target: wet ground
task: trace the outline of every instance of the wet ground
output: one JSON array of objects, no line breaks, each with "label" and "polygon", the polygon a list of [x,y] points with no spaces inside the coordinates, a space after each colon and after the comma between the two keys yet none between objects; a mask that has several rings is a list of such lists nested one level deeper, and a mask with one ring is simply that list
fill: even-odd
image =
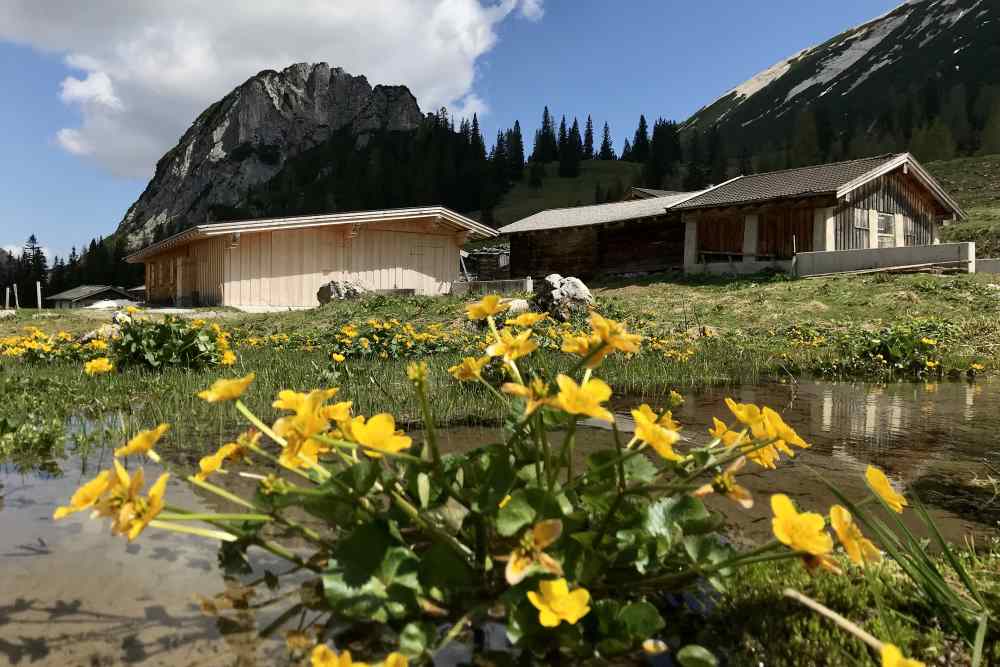
[{"label": "wet ground", "polygon": [[[282,633],[263,640],[257,635],[289,607],[288,597],[269,604],[302,581],[291,576],[279,590],[245,598],[243,585],[263,576],[264,570],[282,571],[284,566],[253,550],[255,571],[227,579],[218,565],[216,542],[150,529],[133,544],[107,534],[107,522],[89,521],[84,512],[57,523],[50,519],[55,506],[64,504],[79,484],[110,464],[107,449],[83,459],[72,457],[60,462],[61,475],[0,466],[0,664],[35,665],[288,665]],[[706,390],[686,395],[686,404],[675,413],[691,442],[705,442],[712,415],[731,421],[722,402],[726,395],[774,407],[814,446],[775,471],[748,470],[742,481],[758,497],[756,507],[746,512],[721,501],[714,504],[728,516],[734,536],[752,540],[769,535],[768,494],[780,491],[791,494],[802,507],[825,511],[834,498],[816,478],[817,472],[856,498],[864,494],[863,470],[869,462],[883,468],[896,483],[916,488],[951,541],[996,534],[1000,503],[988,476],[1000,477],[1000,451],[995,434],[1000,432],[1000,383],[876,386],[861,384],[806,383]],[[233,510],[213,498],[195,494],[185,483],[171,483],[167,495],[172,504],[212,511]],[[462,449],[498,439],[496,428],[453,428],[442,433],[449,448]],[[201,612],[195,594],[225,594],[239,606],[212,617]],[[610,443],[610,431],[591,426],[579,430],[580,456]],[[640,397],[617,403],[620,430],[632,430],[626,410],[644,400]],[[446,662],[456,664],[467,651],[457,646]],[[147,480],[160,472],[146,463]],[[291,618],[291,627],[309,618]]]}]

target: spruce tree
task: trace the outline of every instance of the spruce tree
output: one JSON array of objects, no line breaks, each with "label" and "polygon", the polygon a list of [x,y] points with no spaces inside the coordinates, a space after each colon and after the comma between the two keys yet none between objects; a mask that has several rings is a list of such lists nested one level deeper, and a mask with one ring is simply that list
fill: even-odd
[{"label": "spruce tree", "polygon": [[700,190],[706,187],[708,178],[705,166],[703,162],[704,158],[702,153],[700,132],[696,129],[692,131],[687,150],[687,171],[683,183],[684,189],[688,191]]},{"label": "spruce tree", "polygon": [[594,136],[592,119],[590,115],[588,114],[585,126],[583,141],[583,159],[588,160],[594,159]]},{"label": "spruce tree", "polygon": [[567,144],[568,136],[568,132],[566,124],[566,117],[563,115],[560,123],[557,144],[557,159],[562,161]]},{"label": "spruce tree", "polygon": [[535,136],[535,142],[531,159],[534,161],[546,163],[551,162],[557,159],[558,148],[554,125],[551,115],[547,106],[545,106],[543,112],[542,124]]},{"label": "spruce tree", "polygon": [[621,155],[620,160],[625,161],[632,161],[632,148],[630,143],[627,138],[624,143]]},{"label": "spruce tree", "polygon": [[560,151],[560,156],[559,175],[563,177],[575,177],[579,175],[580,169],[580,165],[583,155],[583,143],[578,122],[575,117],[572,126],[568,133],[564,144]]},{"label": "spruce tree", "polygon": [[523,139],[519,123],[516,119],[514,125],[509,132],[507,140],[508,158],[508,179],[513,182],[518,182],[523,179],[525,163],[525,157]]},{"label": "spruce tree", "polygon": [[[647,122],[643,114],[641,114],[639,120],[637,128],[631,145],[630,160],[635,162],[644,163],[648,160],[650,146],[649,141],[649,135]],[[623,160],[624,158],[624,150],[623,152]]]},{"label": "spruce tree", "polygon": [[597,157],[600,160],[616,160],[615,152],[613,148],[612,140],[608,123],[605,121],[603,128],[601,145]]}]

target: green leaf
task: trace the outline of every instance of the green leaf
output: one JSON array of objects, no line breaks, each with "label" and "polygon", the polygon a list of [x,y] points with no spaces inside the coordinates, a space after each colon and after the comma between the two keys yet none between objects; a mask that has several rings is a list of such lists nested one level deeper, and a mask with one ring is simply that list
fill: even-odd
[{"label": "green leaf", "polygon": [[711,652],[701,646],[692,644],[684,647],[676,654],[677,660],[683,667],[716,667],[718,664],[717,660]]},{"label": "green leaf", "polygon": [[630,603],[619,612],[618,618],[624,629],[627,636],[637,642],[644,641],[666,626],[657,609],[650,603],[645,601]]},{"label": "green leaf", "polygon": [[467,589],[474,588],[475,582],[475,574],[468,564],[453,551],[444,544],[436,543],[423,553],[420,562],[419,571],[420,579],[425,588],[436,588],[449,592],[455,592],[455,589]]},{"label": "green leaf", "polygon": [[508,537],[518,533],[521,529],[535,521],[536,513],[529,500],[525,491],[521,490],[513,494],[505,506],[499,510],[497,520],[497,529],[500,535]]},{"label": "green leaf", "polygon": [[430,478],[426,473],[422,472],[417,475],[418,496],[421,508],[427,509],[430,499]]},{"label": "green leaf", "polygon": [[399,651],[411,659],[417,659],[429,650],[436,635],[436,631],[434,625],[430,623],[423,623],[411,622],[405,626],[400,634],[399,641]]},{"label": "green leaf", "polygon": [[333,556],[339,564],[346,583],[353,586],[360,586],[373,576],[381,565],[394,541],[384,521],[374,521],[358,527],[338,543]]}]

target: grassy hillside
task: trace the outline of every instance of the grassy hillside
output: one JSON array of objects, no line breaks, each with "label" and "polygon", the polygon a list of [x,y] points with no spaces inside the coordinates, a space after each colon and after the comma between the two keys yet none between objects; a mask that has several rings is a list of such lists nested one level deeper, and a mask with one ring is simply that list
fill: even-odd
[{"label": "grassy hillside", "polygon": [[[546,174],[540,188],[530,187],[526,173],[524,181],[516,184],[494,211],[494,226],[501,227],[546,209],[593,204],[596,184],[605,192],[610,188],[616,188],[620,182],[622,191],[626,191],[632,185],[638,182],[642,166],[633,162],[610,161],[584,161],[581,165],[581,175],[575,178],[562,178],[557,175],[558,163],[546,164]],[[481,214],[477,212],[472,216],[481,220]]]},{"label": "grassy hillside", "polygon": [[928,163],[927,168],[959,202],[968,214],[968,220],[948,227],[944,231],[942,240],[957,241],[975,241],[977,245],[977,255],[981,257],[1000,257],[1000,154]]}]

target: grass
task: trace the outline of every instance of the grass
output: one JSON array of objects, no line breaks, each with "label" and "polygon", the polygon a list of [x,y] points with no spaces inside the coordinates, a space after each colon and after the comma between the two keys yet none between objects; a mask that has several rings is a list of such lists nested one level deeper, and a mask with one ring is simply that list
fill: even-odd
[{"label": "grass", "polygon": [[[493,212],[494,226],[501,227],[543,210],[594,204],[595,186],[600,185],[603,192],[620,184],[623,192],[627,192],[629,187],[639,182],[642,165],[630,162],[590,160],[582,163],[579,178],[562,178],[557,175],[558,163],[546,164],[546,176],[542,179],[542,188],[534,188],[529,184],[527,172],[521,182],[516,183]],[[481,212],[472,215],[481,220]]]}]

